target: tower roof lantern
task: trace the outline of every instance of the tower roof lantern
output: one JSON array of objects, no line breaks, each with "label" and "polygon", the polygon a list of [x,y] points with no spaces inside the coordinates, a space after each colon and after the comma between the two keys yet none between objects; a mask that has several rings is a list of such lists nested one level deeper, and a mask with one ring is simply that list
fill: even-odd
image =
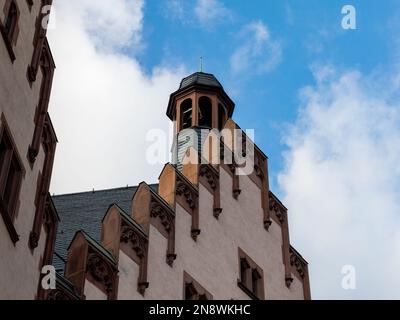
[{"label": "tower roof lantern", "polygon": [[187,77],[183,78],[181,82],[178,90],[171,94],[167,110],[167,116],[172,120],[174,119],[176,98],[182,94],[184,94],[193,90],[199,90],[213,92],[219,94],[221,102],[223,102],[226,107],[228,111],[228,116],[231,117],[235,108],[235,104],[227,94],[224,89],[222,85],[213,74],[201,72],[195,72]]}]

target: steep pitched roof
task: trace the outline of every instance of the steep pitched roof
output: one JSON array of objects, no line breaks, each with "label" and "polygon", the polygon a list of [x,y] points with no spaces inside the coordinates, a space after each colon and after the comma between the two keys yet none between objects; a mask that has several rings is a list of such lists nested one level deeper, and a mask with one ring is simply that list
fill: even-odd
[{"label": "steep pitched roof", "polygon": [[[80,193],[61,195],[52,197],[53,201],[58,213],[60,220],[57,233],[53,263],[56,269],[60,271],[64,269],[68,248],[77,231],[81,230],[85,231],[88,235],[96,241],[100,242],[102,222],[104,216],[111,205],[116,204],[128,214],[131,210],[131,201],[137,188],[136,186],[122,188]],[[154,191],[158,192],[158,185],[149,185]]]}]

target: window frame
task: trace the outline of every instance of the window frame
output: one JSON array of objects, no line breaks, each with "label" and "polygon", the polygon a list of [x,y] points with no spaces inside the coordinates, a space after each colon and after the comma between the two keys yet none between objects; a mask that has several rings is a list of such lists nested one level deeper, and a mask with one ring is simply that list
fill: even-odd
[{"label": "window frame", "polygon": [[[183,300],[193,301],[200,300],[213,300],[213,296],[190,275],[186,272],[184,271],[183,292]],[[193,291],[192,297],[194,296],[197,298],[193,299],[187,299],[187,295],[186,294],[188,289]]]},{"label": "window frame", "polygon": [[[0,209],[1,215],[11,238],[14,244],[19,241],[19,236],[16,231],[14,224],[19,210],[19,202],[22,184],[25,174],[25,170],[14,141],[10,130],[5,118],[4,114],[1,115],[0,136],[0,145],[2,145],[5,138],[8,140],[6,149],[8,153],[6,163],[0,163]],[[4,197],[5,190],[10,178],[10,172],[13,162],[18,166],[17,175],[13,177],[12,186],[13,189],[10,194],[10,198],[6,204]]]},{"label": "window frame", "polygon": [[264,281],[263,270],[239,247],[239,277],[237,281],[238,287],[244,291],[248,296],[254,300],[265,300],[265,286]]}]

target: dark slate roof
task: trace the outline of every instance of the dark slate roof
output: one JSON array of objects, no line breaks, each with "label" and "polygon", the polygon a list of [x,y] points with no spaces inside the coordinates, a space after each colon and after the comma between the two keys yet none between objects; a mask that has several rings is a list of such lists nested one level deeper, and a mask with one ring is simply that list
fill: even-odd
[{"label": "dark slate roof", "polygon": [[56,275],[56,279],[57,287],[59,287],[68,292],[70,296],[77,300],[79,300],[80,299],[78,295],[76,293],[74,289],[74,285],[61,274],[57,272]]},{"label": "dark slate roof", "polygon": [[[100,242],[102,220],[111,205],[116,203],[124,212],[129,213],[131,208],[131,201],[135,192],[138,187],[126,187],[124,188],[112,189],[99,191],[79,193],[55,196],[52,197],[55,206],[60,218],[55,247],[55,253],[53,263],[56,269],[60,271],[64,269],[65,261],[67,257],[67,250],[73,238],[78,231],[83,230],[95,241]],[[149,185],[154,191],[158,192],[158,185]]]},{"label": "dark slate roof", "polygon": [[210,74],[201,72],[197,72],[185,78],[181,81],[180,88],[181,89],[197,84],[202,85],[223,88],[221,84],[216,78],[213,74]]},{"label": "dark slate roof", "polygon": [[[116,261],[113,255],[107,250],[97,241],[95,240],[83,230],[82,229],[79,233],[83,235],[85,239],[89,244],[90,246],[96,250],[101,254],[107,258],[113,265],[116,265]],[[76,235],[78,234],[78,232],[77,231]],[[74,240],[73,238],[72,242]]]}]

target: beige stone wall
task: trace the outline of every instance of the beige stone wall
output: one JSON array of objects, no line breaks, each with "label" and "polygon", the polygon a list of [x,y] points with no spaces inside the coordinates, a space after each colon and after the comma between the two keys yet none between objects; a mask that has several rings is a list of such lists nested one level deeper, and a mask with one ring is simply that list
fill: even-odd
[{"label": "beige stone wall", "polygon": [[[184,295],[183,271],[188,273],[209,292],[213,295],[213,299],[238,299],[245,300],[250,298],[236,285],[239,277],[239,265],[238,248],[243,249],[264,271],[265,299],[303,299],[303,288],[302,283],[296,276],[289,290],[285,285],[285,271],[282,254],[282,232],[280,227],[275,221],[267,232],[263,226],[263,211],[261,205],[261,190],[246,176],[240,177],[241,194],[236,201],[232,195],[232,177],[222,168],[220,175],[221,191],[221,203],[223,212],[218,221],[213,217],[213,196],[203,185],[199,184],[200,206],[200,226],[201,232],[196,243],[191,237],[191,215],[177,203],[176,210],[176,251],[177,257],[172,268],[166,264],[165,259],[167,247],[167,239],[154,227],[150,225],[149,238],[148,279],[150,285],[145,294],[145,299],[183,299]],[[119,299],[144,299],[137,291],[138,265],[120,251],[119,266]]]},{"label": "beige stone wall", "polygon": [[[167,265],[166,261],[167,239],[162,235],[161,235],[157,229],[152,226],[150,227],[149,244],[148,277],[148,281],[151,282],[148,290],[146,290],[145,299],[163,299],[182,300],[183,285],[179,286],[179,281],[182,285],[183,278],[183,274],[179,274],[181,269],[179,266],[181,257],[178,251],[175,252],[180,256],[175,260],[173,268]],[[151,283],[158,283],[158,285],[153,284]]]},{"label": "beige stone wall", "polygon": [[[0,39],[0,114],[4,114],[8,124],[26,173],[22,183],[20,195],[20,205],[15,222],[15,227],[21,239],[14,245],[11,241],[2,218],[0,216],[0,250],[2,258],[0,260],[0,299],[33,299],[37,292],[40,259],[44,251],[45,234],[42,230],[39,246],[32,254],[28,244],[30,231],[32,230],[35,208],[34,204],[38,175],[43,168],[44,156],[42,149],[32,169],[30,166],[27,157],[28,148],[32,140],[34,129],[34,120],[35,110],[38,103],[42,76],[40,70],[36,81],[31,88],[27,78],[27,69],[32,57],[33,49],[33,39],[35,31],[35,22],[39,9],[40,1],[35,1],[30,12],[26,0],[17,0],[20,12],[18,41],[14,49],[16,60],[12,64],[2,37]],[[4,21],[3,8],[6,0],[0,0],[0,19]]]},{"label": "beige stone wall", "polygon": [[119,272],[118,297],[119,300],[142,300],[143,296],[139,293],[137,289],[138,285],[139,269],[139,265],[133,261],[132,261],[130,257],[125,254],[121,249],[119,255],[119,262],[118,266]]},{"label": "beige stone wall", "polygon": [[85,280],[85,288],[84,293],[86,297],[86,300],[107,300],[107,295],[98,288],[91,282],[87,280]]}]

